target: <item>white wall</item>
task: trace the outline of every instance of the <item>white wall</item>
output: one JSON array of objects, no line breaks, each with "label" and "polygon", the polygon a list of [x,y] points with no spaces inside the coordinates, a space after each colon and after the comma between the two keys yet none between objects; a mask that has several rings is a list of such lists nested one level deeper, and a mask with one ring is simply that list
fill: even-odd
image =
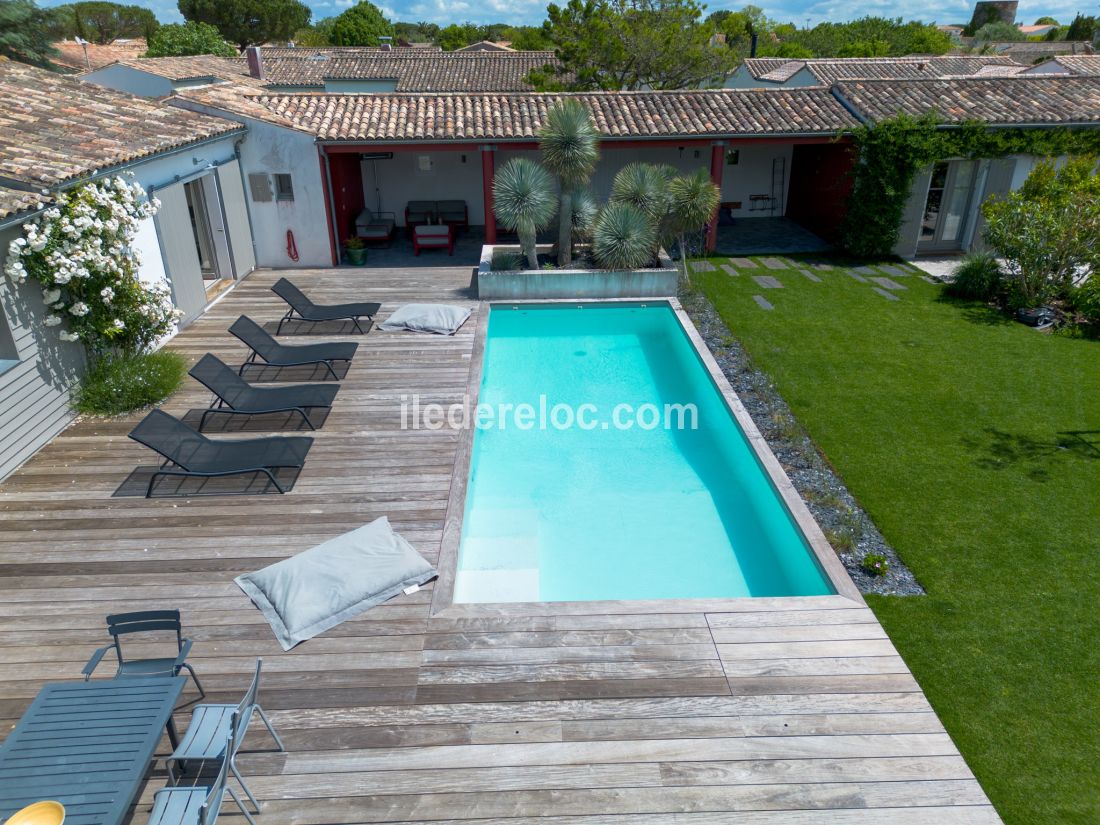
[{"label": "white wall", "polygon": [[[247,206],[251,215],[257,267],[323,267],[332,265],[326,201],[318,150],[314,136],[220,110],[175,96],[169,102],[180,107],[233,120],[249,127],[247,137],[241,144],[240,160]],[[253,173],[271,175],[278,173],[291,173],[295,197],[294,201],[257,202],[252,199],[247,177]],[[298,262],[291,261],[286,251],[288,230],[293,232],[299,253]]]},{"label": "white wall", "polygon": [[171,94],[174,86],[170,80],[147,72],[118,64],[114,64],[83,75],[81,79],[109,88],[145,97],[161,97]]},{"label": "white wall", "polygon": [[[458,151],[394,152],[392,160],[362,161],[364,200],[367,207],[378,211],[395,213],[398,225],[404,225],[404,212],[406,204],[413,200],[466,200],[469,224],[484,226],[484,202],[482,184],[481,151],[475,144]],[[430,158],[430,170],[421,169],[420,157]]]}]

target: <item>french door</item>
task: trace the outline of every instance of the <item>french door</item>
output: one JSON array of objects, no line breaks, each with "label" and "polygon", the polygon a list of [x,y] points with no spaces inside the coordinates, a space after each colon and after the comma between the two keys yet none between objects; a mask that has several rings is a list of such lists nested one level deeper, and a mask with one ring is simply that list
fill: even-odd
[{"label": "french door", "polygon": [[918,243],[918,252],[947,252],[962,249],[968,222],[971,218],[971,211],[977,174],[977,160],[956,160],[936,163],[932,171],[920,228]]}]

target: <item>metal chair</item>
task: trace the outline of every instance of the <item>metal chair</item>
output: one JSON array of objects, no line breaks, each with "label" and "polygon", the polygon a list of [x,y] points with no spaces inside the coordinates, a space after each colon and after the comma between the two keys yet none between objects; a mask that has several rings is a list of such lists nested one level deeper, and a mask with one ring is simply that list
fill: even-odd
[{"label": "metal chair", "polygon": [[[263,660],[258,658],[252,682],[239,704],[202,704],[195,707],[187,730],[179,745],[167,759],[167,766],[170,778],[175,779],[173,763],[180,763],[185,770],[188,761],[222,758],[227,762],[230,770],[255,808],[256,813],[260,813],[260,804],[247,786],[237,768],[235,760],[238,748],[245,738],[253,713],[257,713],[275,742],[280,752],[285,752],[286,748],[258,702],[258,691]],[[226,750],[227,735],[230,748]]]},{"label": "metal chair", "polygon": [[[154,796],[154,803],[147,825],[212,825],[216,822],[225,793],[229,793],[250,825],[256,825],[255,821],[236,792],[226,783],[230,764],[229,759],[222,759],[217,776],[209,787],[198,786],[190,787],[170,786],[157,791]],[[225,753],[232,753],[237,745],[230,734],[220,748]]]},{"label": "metal chair", "polygon": [[278,342],[260,325],[247,316],[241,315],[227,330],[250,348],[250,355],[237,371],[240,376],[248,366],[258,363],[257,359],[261,359],[268,365],[275,367],[288,367],[308,365],[323,365],[334,380],[340,380],[333,366],[334,361],[350,362],[358,347],[357,342],[335,342],[311,344],[288,345]]},{"label": "metal chair", "polygon": [[[182,637],[182,625],[179,610],[152,610],[108,615],[106,619],[108,631],[113,639],[112,643],[96,650],[82,671],[86,682],[90,679],[94,671],[108,651],[115,650],[118,664],[115,678],[156,676],[161,675],[172,677],[178,676],[181,670],[187,669],[199,692],[200,699],[205,696],[205,692],[192,666],[185,661],[192,647],[192,641]],[[175,633],[178,655],[174,658],[136,659],[124,659],[121,637],[146,632],[170,631]]]}]

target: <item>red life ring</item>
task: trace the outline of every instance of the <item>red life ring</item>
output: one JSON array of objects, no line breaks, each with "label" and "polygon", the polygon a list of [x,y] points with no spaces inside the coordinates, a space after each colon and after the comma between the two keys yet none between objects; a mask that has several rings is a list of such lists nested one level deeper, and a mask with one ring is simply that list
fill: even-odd
[{"label": "red life ring", "polygon": [[292,230],[288,229],[287,232],[287,254],[291,261],[297,262],[299,259],[299,255],[294,235]]}]

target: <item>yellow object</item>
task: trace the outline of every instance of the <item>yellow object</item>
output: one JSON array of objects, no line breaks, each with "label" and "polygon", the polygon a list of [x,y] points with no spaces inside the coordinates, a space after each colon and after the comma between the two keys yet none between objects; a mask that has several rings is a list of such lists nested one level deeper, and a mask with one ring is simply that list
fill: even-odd
[{"label": "yellow object", "polygon": [[5,821],[4,825],[63,825],[65,817],[65,809],[58,801],[40,801],[23,808]]}]

